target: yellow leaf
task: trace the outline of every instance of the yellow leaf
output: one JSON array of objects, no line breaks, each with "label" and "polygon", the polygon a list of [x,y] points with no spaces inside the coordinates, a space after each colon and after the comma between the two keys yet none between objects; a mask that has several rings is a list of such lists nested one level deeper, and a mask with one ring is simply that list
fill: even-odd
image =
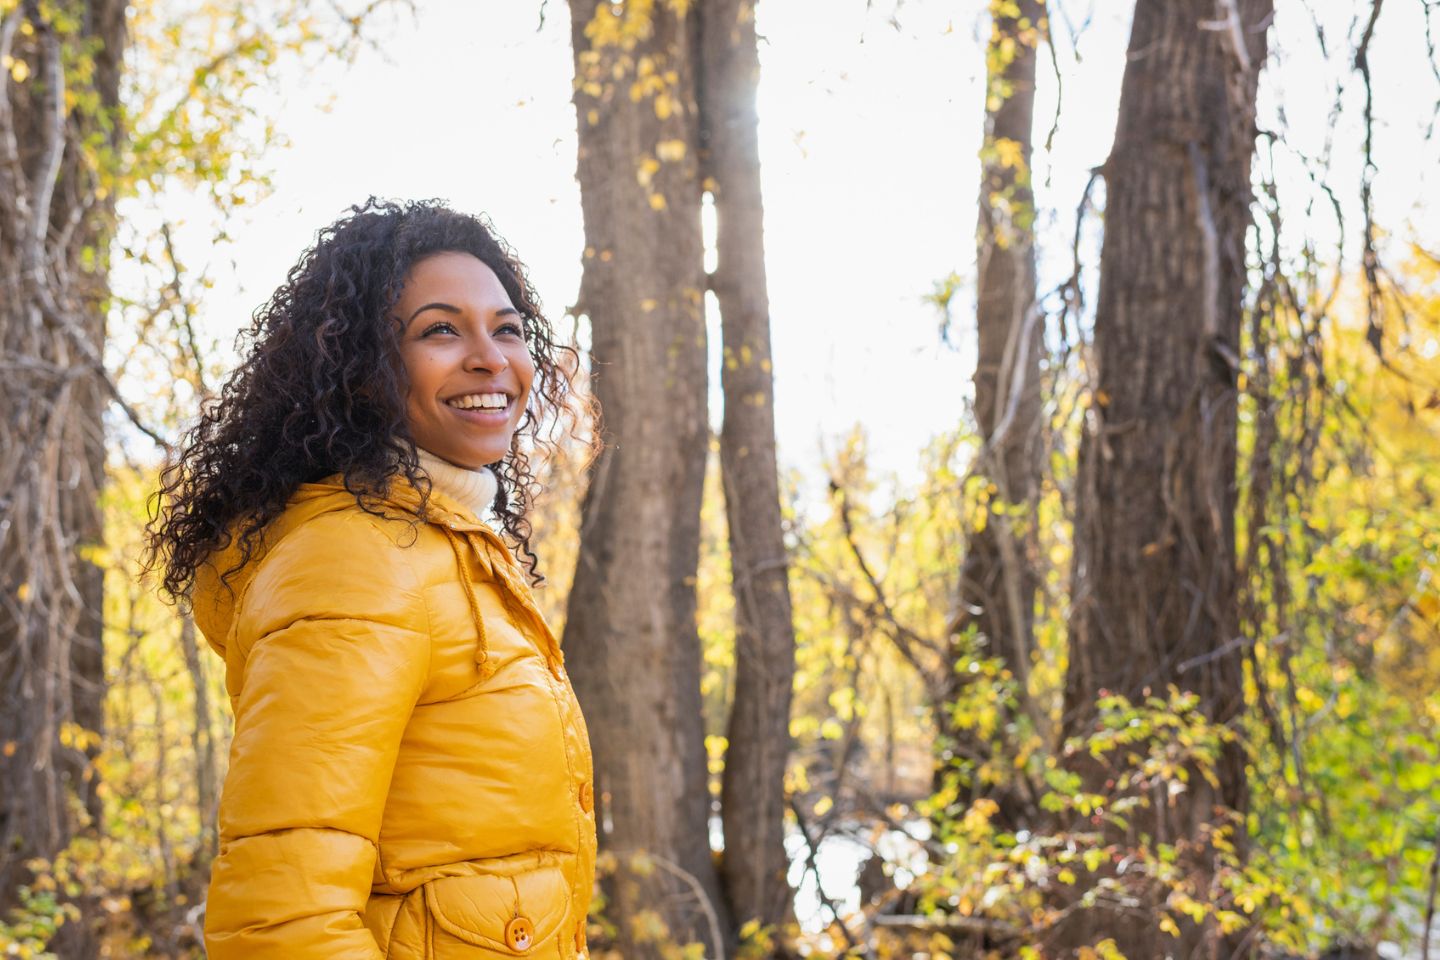
[{"label": "yellow leaf", "polygon": [[662,141],[656,145],[656,154],[660,160],[668,162],[677,162],[683,159],[686,153],[686,146],[684,141],[679,139]]},{"label": "yellow leaf", "polygon": [[1179,928],[1171,917],[1167,915],[1162,917],[1159,925],[1161,930],[1173,937],[1178,938],[1180,934]]},{"label": "yellow leaf", "polygon": [[1022,146],[1018,141],[1007,138],[997,138],[993,144],[995,154],[1000,166],[1005,169],[1024,169]]},{"label": "yellow leaf", "polygon": [[651,193],[649,196],[649,202],[652,209],[656,211],[660,211],[665,209],[667,205],[664,195],[657,193]]}]

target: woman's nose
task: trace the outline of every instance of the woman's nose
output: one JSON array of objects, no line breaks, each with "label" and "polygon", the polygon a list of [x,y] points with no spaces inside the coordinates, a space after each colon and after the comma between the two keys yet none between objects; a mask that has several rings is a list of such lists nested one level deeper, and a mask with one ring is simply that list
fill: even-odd
[{"label": "woman's nose", "polygon": [[492,337],[487,334],[482,334],[472,343],[470,352],[466,359],[467,369],[494,374],[498,373],[507,368],[509,364],[504,352]]}]

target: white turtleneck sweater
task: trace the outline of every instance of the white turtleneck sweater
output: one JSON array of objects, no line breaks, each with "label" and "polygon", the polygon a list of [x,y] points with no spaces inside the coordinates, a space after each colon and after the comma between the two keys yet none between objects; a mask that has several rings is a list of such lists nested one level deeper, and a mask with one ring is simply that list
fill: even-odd
[{"label": "white turtleneck sweater", "polygon": [[466,508],[478,519],[483,521],[491,507],[498,491],[498,481],[491,469],[484,467],[475,470],[459,467],[417,446],[417,451],[420,467],[430,478],[433,490],[438,491]]}]

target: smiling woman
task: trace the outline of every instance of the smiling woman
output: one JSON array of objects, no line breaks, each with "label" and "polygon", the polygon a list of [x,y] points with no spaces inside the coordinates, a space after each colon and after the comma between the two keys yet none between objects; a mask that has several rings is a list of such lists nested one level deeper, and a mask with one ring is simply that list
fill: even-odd
[{"label": "smiling woman", "polygon": [[[219,818],[221,841],[206,905],[206,946],[210,958],[483,958],[533,952],[562,959],[583,956],[596,853],[590,742],[557,642],[529,592],[536,571],[525,518],[534,486],[526,449],[557,422],[576,434],[592,411],[572,390],[574,350],[556,343],[520,264],[483,221],[432,204],[370,202],[324,230],[255,320],[247,357],[186,437],[179,458],[164,474],[148,547],[170,596],[191,604],[196,623],[224,661],[236,724]],[[489,509],[529,561],[527,571],[482,517]]]}]

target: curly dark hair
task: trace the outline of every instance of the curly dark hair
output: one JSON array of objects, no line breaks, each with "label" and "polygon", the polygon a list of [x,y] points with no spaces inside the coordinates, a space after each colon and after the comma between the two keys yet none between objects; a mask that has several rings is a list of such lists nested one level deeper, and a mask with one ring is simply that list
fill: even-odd
[{"label": "curly dark hair", "polygon": [[398,350],[399,329],[390,316],[410,269],[423,258],[443,252],[470,253],[493,269],[524,320],[525,340],[537,367],[530,398],[505,459],[492,467],[500,483],[493,509],[536,583],[542,581],[531,545],[527,513],[539,488],[529,458],[533,446],[552,453],[565,436],[591,446],[596,412],[593,399],[576,391],[579,353],[557,339],[520,262],[486,219],[454,211],[438,201],[392,202],[371,198],[323,230],[239,338],[243,360],[182,439],[178,454],[162,472],[147,528],[145,567],[162,569],[161,590],[169,599],[185,602],[202,563],[238,538],[239,560],[220,575],[225,582],[250,561],[265,529],[301,485],[338,473],[363,510],[374,513],[392,478],[402,474],[422,494],[419,515],[423,519],[431,485],[421,469],[405,415],[407,386]]}]

